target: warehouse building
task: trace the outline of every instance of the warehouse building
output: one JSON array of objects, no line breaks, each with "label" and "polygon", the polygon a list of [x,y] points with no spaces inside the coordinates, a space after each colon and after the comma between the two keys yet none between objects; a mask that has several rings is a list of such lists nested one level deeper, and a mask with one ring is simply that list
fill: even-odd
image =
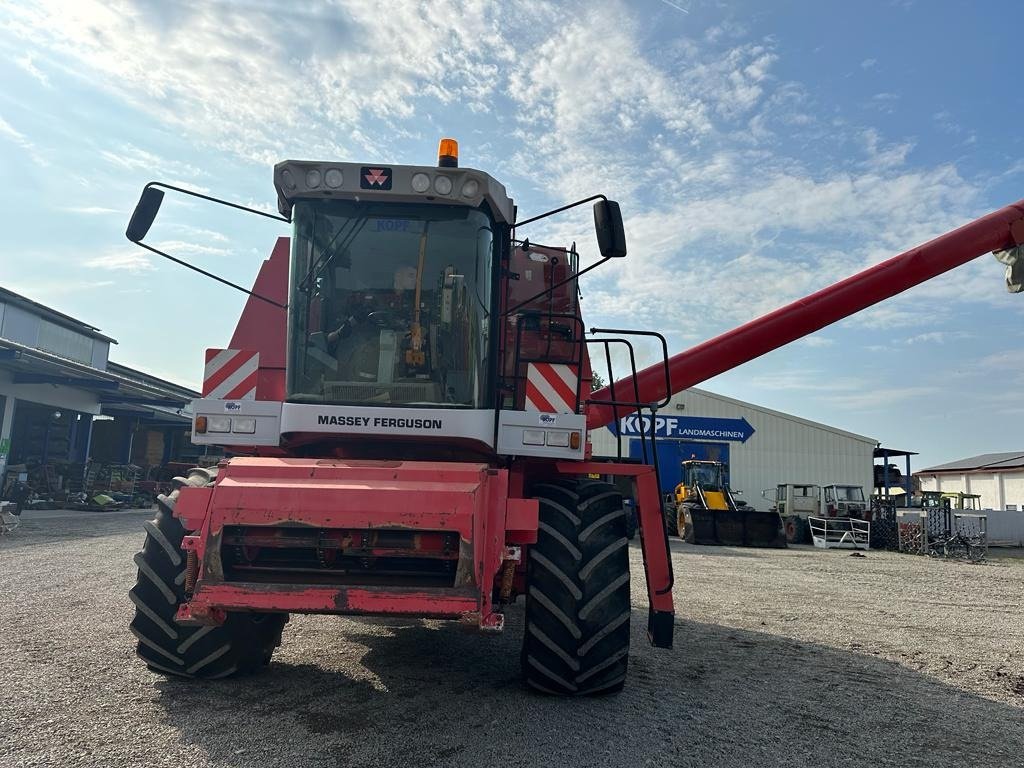
[{"label": "warehouse building", "polygon": [[0,493],[5,492],[14,481],[26,482],[39,491],[73,490],[84,480],[87,464],[156,466],[173,459],[186,460],[199,451],[189,440],[191,421],[189,402],[199,393],[108,360],[110,347],[117,342],[87,324],[0,287]]},{"label": "warehouse building", "polygon": [[[758,508],[768,508],[760,492],[782,483],[860,485],[868,495],[873,485],[873,454],[878,443],[874,439],[695,388],[675,395],[666,407],[658,412],[656,438],[662,490],[669,493],[680,480],[680,463],[688,458],[721,460],[730,466],[730,487],[743,493],[740,497]],[[591,433],[594,456],[600,456],[641,458],[643,449],[639,417],[634,415],[619,420],[617,427],[600,428]],[[649,433],[649,419],[647,415],[644,431]]]},{"label": "warehouse building", "polygon": [[987,509],[1017,511],[1024,510],[1024,451],[983,454],[928,468],[916,473],[921,485],[921,489],[926,491],[957,492],[980,495],[981,507]]},{"label": "warehouse building", "polygon": [[990,545],[1024,546],[1024,451],[983,454],[928,468],[915,474],[922,491],[936,491],[953,494],[960,493],[980,495],[978,513],[985,515],[988,541]]}]

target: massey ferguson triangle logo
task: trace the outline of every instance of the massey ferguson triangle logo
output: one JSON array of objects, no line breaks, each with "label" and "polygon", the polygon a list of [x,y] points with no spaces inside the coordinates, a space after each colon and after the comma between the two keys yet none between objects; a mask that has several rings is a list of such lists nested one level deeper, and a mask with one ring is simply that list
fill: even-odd
[{"label": "massey ferguson triangle logo", "polygon": [[390,168],[380,168],[362,167],[360,174],[360,185],[362,189],[390,190],[392,187],[392,172]]}]

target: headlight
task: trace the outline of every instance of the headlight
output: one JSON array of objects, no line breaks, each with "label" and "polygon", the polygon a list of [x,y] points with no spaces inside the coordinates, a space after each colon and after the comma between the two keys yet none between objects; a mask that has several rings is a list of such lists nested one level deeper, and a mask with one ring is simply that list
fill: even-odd
[{"label": "headlight", "polygon": [[463,185],[461,192],[462,196],[466,198],[475,198],[479,193],[480,187],[479,182],[475,179],[468,179]]},{"label": "headlight", "polygon": [[213,433],[226,433],[231,431],[231,418],[227,416],[207,416],[207,431]]},{"label": "headlight", "polygon": [[305,179],[307,188],[314,189],[319,187],[322,179],[320,171],[317,169],[311,169],[306,172]]},{"label": "headlight", "polygon": [[237,416],[232,419],[232,431],[235,433],[254,434],[256,430],[256,419],[253,417],[237,417]]}]

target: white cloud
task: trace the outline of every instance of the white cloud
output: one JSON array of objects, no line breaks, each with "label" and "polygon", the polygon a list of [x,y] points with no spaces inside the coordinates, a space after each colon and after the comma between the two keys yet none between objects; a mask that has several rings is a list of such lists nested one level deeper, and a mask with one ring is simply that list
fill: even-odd
[{"label": "white cloud", "polygon": [[16,129],[0,115],[0,137],[6,138],[17,145],[26,149],[31,149],[33,145],[25,135]]},{"label": "white cloud", "polygon": [[72,213],[84,215],[97,215],[122,214],[125,212],[115,209],[98,206],[78,206],[74,207],[65,207],[62,210]]},{"label": "white cloud", "polygon": [[867,70],[874,69],[877,65],[877,59],[873,58],[867,58],[860,62],[861,69]]},{"label": "white cloud", "polygon": [[221,257],[231,254],[230,249],[182,240],[164,240],[153,243],[153,247],[168,253],[173,256],[181,258],[200,256],[214,256]]},{"label": "white cloud", "polygon": [[882,169],[902,166],[906,164],[907,155],[914,147],[914,142],[899,143],[885,146],[878,131],[872,127],[862,132],[862,139],[865,145],[868,156],[867,164],[871,167],[877,169]]},{"label": "white cloud", "polygon": [[813,348],[821,348],[830,347],[835,344],[835,340],[833,339],[817,335],[813,335],[802,338],[799,343],[805,346]]},{"label": "white cloud", "polygon": [[1016,349],[1012,349],[1006,351],[986,356],[979,361],[979,367],[990,370],[1001,370],[1024,371],[1024,350]]},{"label": "white cloud", "polygon": [[120,169],[135,171],[139,170],[148,172],[155,175],[181,175],[188,178],[192,178],[205,175],[202,170],[191,164],[167,159],[153,153],[130,144],[123,144],[115,150],[101,150],[98,155],[108,163]]},{"label": "white cloud", "polygon": [[430,4],[390,3],[386,12],[372,0],[304,7],[280,1],[238,6],[197,1],[176,3],[122,2],[117,5],[91,0],[71,4],[58,0],[42,0],[14,8],[8,30],[67,72],[123,99],[197,139],[261,164],[288,154],[287,148],[343,158],[372,144],[387,145],[388,139],[368,140],[382,124],[397,132],[422,101],[438,105],[465,104],[488,110],[504,63],[513,58],[514,44],[505,31],[505,15],[528,21],[531,13],[526,3],[498,7],[480,0],[444,0]]},{"label": "white cloud", "polygon": [[154,268],[147,254],[142,250],[135,248],[114,251],[87,259],[83,263],[85,267],[99,269],[117,271],[124,271],[130,273],[139,273],[151,270]]},{"label": "white cloud", "polygon": [[24,56],[14,59],[15,65],[37,80],[40,84],[49,89],[52,88],[49,77],[36,66],[33,57],[29,56]]},{"label": "white cloud", "polygon": [[821,398],[833,407],[861,412],[884,409],[896,404],[918,399],[941,392],[940,388],[932,386],[913,386],[909,387],[868,387],[862,392],[843,394],[829,395]]},{"label": "white cloud", "polygon": [[935,344],[942,345],[952,341],[957,341],[974,338],[975,334],[962,331],[931,331],[912,336],[905,339],[903,343],[907,345],[922,344]]},{"label": "white cloud", "polygon": [[[479,157],[492,157],[491,171],[510,182],[525,216],[546,205],[603,192],[623,202],[631,255],[583,280],[588,315],[666,329],[675,341],[700,338],[773,309],[961,224],[980,213],[980,188],[951,165],[922,165],[907,137],[889,137],[879,129],[835,120],[799,84],[782,80],[776,63],[787,53],[771,39],[754,39],[734,23],[656,39],[634,5],[612,0],[561,5],[519,0],[501,5],[472,0],[388,4],[357,0],[309,8],[269,1],[239,7],[228,3],[76,2],[41,1],[14,9],[18,21],[7,28],[33,50],[46,50],[46,63],[119,97],[192,141],[263,164],[287,156],[390,156],[397,139],[435,132],[441,121],[437,111],[482,116]],[[983,269],[972,267],[847,321],[856,328],[920,326],[922,336],[955,305],[993,290]],[[171,178],[210,178],[201,162],[165,157],[139,144],[113,144],[99,154],[112,167]],[[531,239],[566,243],[590,229],[586,208],[529,230]],[[164,241],[197,256],[222,256],[228,248],[210,232],[178,230]],[[138,271],[151,266],[145,254],[113,252],[95,258],[98,268]],[[803,342],[812,349],[830,343],[820,335]],[[878,93],[874,102],[894,102],[898,93]],[[667,9],[658,15],[677,23],[683,18]],[[795,137],[800,149],[783,149]],[[805,145],[825,157],[807,156]]]}]

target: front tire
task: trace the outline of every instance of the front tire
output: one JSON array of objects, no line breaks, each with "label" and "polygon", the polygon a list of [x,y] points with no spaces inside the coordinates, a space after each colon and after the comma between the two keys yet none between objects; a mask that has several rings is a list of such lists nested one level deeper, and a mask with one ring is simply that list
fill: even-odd
[{"label": "front tire", "polygon": [[688,543],[695,543],[695,534],[692,510],[699,507],[688,504],[684,504],[679,507],[677,519],[677,529],[681,538]]},{"label": "front tire", "polygon": [[[152,671],[173,676],[213,679],[254,672],[268,664],[274,650],[279,644],[287,615],[267,613],[230,613],[222,626],[185,626],[174,621],[178,608],[186,599],[184,588],[186,557],[180,546],[186,530],[172,513],[180,491],[176,489],[170,495],[158,497],[158,509],[155,519],[145,523],[147,534],[143,549],[133,558],[139,570],[137,582],[128,595],[137,609],[129,630],[138,638],[137,654]],[[175,478],[179,484],[200,487],[213,483],[215,471],[193,468],[185,479]]]},{"label": "front tire", "polygon": [[540,504],[538,540],[529,550],[527,569],[526,627],[521,658],[524,681],[533,689],[548,694],[574,696],[612,693],[622,689],[627,673],[631,614],[628,551],[621,494],[610,484],[586,479],[567,479],[541,484],[532,489]]}]

